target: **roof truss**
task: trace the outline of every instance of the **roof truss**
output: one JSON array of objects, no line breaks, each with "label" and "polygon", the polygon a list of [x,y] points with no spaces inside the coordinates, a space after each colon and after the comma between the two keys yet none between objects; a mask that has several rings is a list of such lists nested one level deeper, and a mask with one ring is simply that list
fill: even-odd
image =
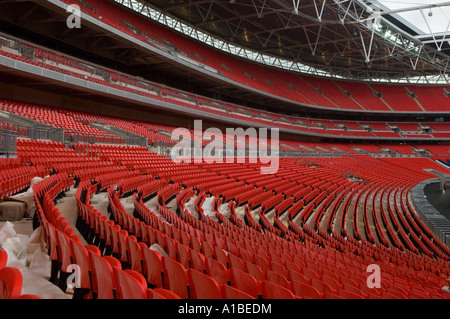
[{"label": "roof truss", "polygon": [[[450,37],[446,34],[450,29],[450,20],[445,34],[433,34],[427,38],[415,37],[403,31],[386,18],[403,11],[399,10],[378,10],[361,0],[253,0],[249,1],[229,0],[174,0],[169,2],[160,0],[114,0],[117,2],[153,19],[221,50],[276,67],[317,75],[344,77],[361,80],[418,83],[447,82],[449,59],[446,50],[450,43]],[[422,15],[433,5],[423,5],[415,10],[422,10]]]}]

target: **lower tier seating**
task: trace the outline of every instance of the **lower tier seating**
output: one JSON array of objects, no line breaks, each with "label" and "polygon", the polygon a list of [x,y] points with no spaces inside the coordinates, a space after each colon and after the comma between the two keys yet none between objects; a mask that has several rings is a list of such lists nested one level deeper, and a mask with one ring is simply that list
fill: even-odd
[{"label": "lower tier seating", "polygon": [[[437,239],[417,217],[411,204],[410,188],[430,176],[422,167],[446,169],[429,158],[388,158],[378,159],[363,155],[357,155],[329,158],[280,158],[280,169],[273,175],[258,175],[261,163],[231,163],[222,165],[203,163],[175,163],[169,158],[153,153],[142,147],[126,147],[103,145],[90,145],[54,152],[41,141],[28,141],[30,147],[41,147],[42,156],[54,156],[56,165],[41,163],[39,158],[19,152],[18,159],[6,165],[33,166],[36,160],[44,176],[53,173],[34,186],[36,224],[43,227],[49,255],[52,261],[52,274],[50,281],[65,291],[69,265],[74,262],[82,268],[81,286],[75,288],[73,298],[161,299],[166,298],[260,298],[264,299],[333,298],[361,298],[365,299],[394,298],[450,298],[449,294],[441,290],[450,275],[450,250]],[[54,201],[62,194],[76,186],[77,219],[76,232],[61,215]],[[374,264],[381,268],[380,288],[368,288],[368,266]],[[109,213],[100,212],[90,200],[96,194],[104,194],[109,200]],[[248,185],[260,191],[237,201]],[[133,210],[126,209],[123,200],[133,198]],[[70,163],[59,163],[60,158],[80,162],[70,168]],[[62,144],[56,143],[53,148],[63,148]],[[289,213],[295,205],[297,214]]]}]

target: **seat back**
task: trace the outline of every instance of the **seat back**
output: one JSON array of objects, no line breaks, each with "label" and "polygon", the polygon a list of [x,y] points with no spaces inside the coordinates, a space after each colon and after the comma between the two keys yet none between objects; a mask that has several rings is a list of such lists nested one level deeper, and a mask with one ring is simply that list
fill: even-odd
[{"label": "seat back", "polygon": [[200,272],[203,272],[204,274],[206,267],[205,256],[202,254],[192,249],[190,250],[190,254],[191,268],[195,269]]},{"label": "seat back", "polygon": [[222,299],[221,291],[219,286],[215,280],[207,275],[203,274],[203,273],[192,268],[190,268],[187,272],[189,283],[190,299]]},{"label": "seat back", "polygon": [[115,267],[113,269],[114,277],[116,281],[116,295],[117,299],[147,299],[147,284],[145,278],[141,274],[134,270],[129,269],[123,270]]},{"label": "seat back", "polygon": [[8,257],[8,256],[7,252],[3,249],[0,248],[0,269],[4,268],[4,266],[5,268],[7,263]]},{"label": "seat back", "polygon": [[[80,288],[91,289],[90,275],[89,274],[92,268],[88,250],[87,251],[86,247],[72,240],[70,242],[74,256],[74,263],[78,265],[81,271],[80,282]],[[93,252],[96,251],[96,255],[100,255],[100,251],[99,251],[98,247],[92,245],[88,245],[90,250]]]},{"label": "seat back", "polygon": [[22,289],[23,280],[21,272],[17,268],[9,267],[3,267],[0,271],[0,299],[17,299],[21,295]]},{"label": "seat back", "polygon": [[248,294],[231,286],[227,285],[222,285],[221,288],[221,292],[224,299],[255,299],[255,298]]},{"label": "seat back", "polygon": [[334,289],[329,285],[321,280],[312,278],[314,279],[311,279],[311,286],[317,289],[322,294],[327,291],[328,292],[335,293],[339,290],[338,289]]},{"label": "seat back", "polygon": [[164,256],[163,255],[162,260],[164,289],[165,288],[170,290],[179,296],[183,299],[188,299],[189,295],[189,284],[186,271],[183,265],[172,259]]},{"label": "seat back", "polygon": [[206,258],[206,273],[215,280],[220,285],[225,284],[223,285],[227,285],[229,280],[229,276],[227,268],[221,263],[214,259],[208,258]]},{"label": "seat back", "polygon": [[129,253],[128,252],[129,257],[128,258],[130,266],[131,269],[136,271],[140,273],[142,273],[142,260],[141,249],[139,245],[138,246],[137,238],[133,235],[131,235],[127,237],[127,238]]},{"label": "seat back", "polygon": [[292,282],[295,281],[302,282],[306,284],[310,284],[311,280],[304,275],[303,274],[291,269],[291,270],[288,271],[289,277]]},{"label": "seat back", "polygon": [[246,266],[248,273],[255,277],[256,280],[261,281],[265,280],[266,279],[265,275],[262,271],[260,267],[248,261],[246,262]]},{"label": "seat back", "polygon": [[288,289],[269,281],[263,281],[262,284],[262,291],[263,299],[296,299],[295,295]]},{"label": "seat back", "polygon": [[230,270],[230,276],[231,286],[248,294],[257,299],[261,292],[258,288],[258,281],[251,275],[238,269],[232,268]]},{"label": "seat back", "polygon": [[305,297],[313,299],[323,299],[323,294],[320,293],[317,289],[312,286],[302,282],[294,281],[292,283],[292,287],[294,294],[301,297]]},{"label": "seat back", "polygon": [[[113,270],[113,267],[106,257],[113,259],[113,257],[108,256],[102,257],[92,252],[89,252],[89,256],[92,266],[92,282],[93,290],[97,296],[97,299],[114,299],[115,295],[115,282]],[[120,268],[120,262],[114,258],[117,262],[115,265],[116,268]]]},{"label": "seat back", "polygon": [[143,273],[145,274],[148,284],[153,287],[158,288],[163,288],[163,275],[162,262],[162,258],[161,254],[156,251],[152,250],[147,247],[141,246],[142,255],[143,261]]},{"label": "seat back", "polygon": [[225,265],[225,267],[229,268],[229,261],[228,256],[223,249],[222,249],[217,246],[215,246],[214,249],[214,253],[215,259],[219,261],[220,262]]},{"label": "seat back", "polygon": [[129,255],[128,254],[129,248],[127,239],[128,235],[128,231],[124,229],[121,229],[118,234],[119,244],[119,248],[120,260],[124,265],[128,265],[129,267],[129,258],[128,260]]},{"label": "seat back", "polygon": [[267,280],[272,282],[283,287],[287,289],[290,289],[290,284],[286,278],[286,277],[276,272],[271,270],[267,270]]},{"label": "seat back", "polygon": [[202,242],[203,248],[202,246],[204,255],[207,258],[213,258],[214,254],[214,250],[212,245],[209,243],[205,241]]},{"label": "seat back", "polygon": [[241,258],[231,253],[227,255],[230,263],[230,268],[235,268],[239,269],[243,271],[246,271],[246,268],[244,263]]},{"label": "seat back", "polygon": [[186,269],[190,267],[190,250],[192,250],[188,247],[179,242],[176,243],[177,251],[177,261],[181,263]]},{"label": "seat back", "polygon": [[72,253],[72,249],[68,236],[64,233],[56,229],[56,234],[58,239],[59,245],[59,251],[60,255],[59,256],[61,264],[61,270],[64,272],[68,272],[68,268],[72,263],[72,259],[73,255]]}]

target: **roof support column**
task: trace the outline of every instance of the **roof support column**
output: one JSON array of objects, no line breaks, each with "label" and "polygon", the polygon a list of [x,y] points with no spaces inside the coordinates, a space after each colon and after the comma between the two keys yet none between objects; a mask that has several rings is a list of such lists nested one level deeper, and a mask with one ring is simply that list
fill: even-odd
[{"label": "roof support column", "polygon": [[293,8],[293,13],[296,14],[298,14],[298,10],[300,3],[301,0],[292,0],[294,9]]},{"label": "roof support column", "polygon": [[326,0],[323,0],[322,6],[320,10],[320,13],[318,7],[316,0],[312,1],[314,2],[315,9],[317,16],[317,21],[320,22],[322,21],[322,17],[324,10],[326,2]]}]

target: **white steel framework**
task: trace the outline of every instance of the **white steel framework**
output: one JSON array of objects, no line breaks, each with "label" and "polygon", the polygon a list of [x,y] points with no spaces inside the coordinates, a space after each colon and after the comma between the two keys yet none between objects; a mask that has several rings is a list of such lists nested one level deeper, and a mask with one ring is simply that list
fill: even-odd
[{"label": "white steel framework", "polygon": [[[450,18],[446,23],[445,32],[434,33],[428,25],[429,34],[412,35],[403,30],[386,18],[403,12],[416,11],[425,17],[431,9],[450,6],[450,2],[431,4],[392,10],[387,9],[375,1],[370,2],[363,0],[308,0],[309,7],[315,9],[305,14],[302,10],[304,1],[299,0],[247,1],[254,11],[252,16],[231,17],[226,19],[227,25],[235,36],[242,29],[245,21],[253,17],[261,19],[270,12],[280,16],[282,27],[252,33],[261,42],[260,50],[251,49],[231,40],[221,38],[203,30],[202,26],[216,22],[213,17],[213,6],[225,6],[225,2],[231,5],[237,1],[218,1],[220,0],[183,2],[173,7],[196,6],[202,21],[195,24],[187,23],[167,11],[153,6],[144,0],[113,0],[149,18],[217,49],[263,64],[296,72],[312,75],[363,81],[399,83],[449,84],[448,71],[450,57],[442,52],[443,46],[450,44],[448,33],[450,26]],[[291,45],[304,53],[307,48],[310,56],[322,57],[324,64],[304,63],[295,58],[290,59],[272,54],[267,54],[265,48],[280,30],[294,27],[304,31],[305,43]],[[326,44],[335,44],[335,52],[329,58],[320,50],[333,25],[343,24],[351,30],[345,39],[327,40]],[[331,62],[344,59],[350,47],[356,47],[348,59],[350,64],[355,64],[359,61],[354,55],[359,53],[362,67],[356,72],[350,69],[332,67]],[[393,75],[386,71],[373,71],[371,67],[383,60],[404,68],[403,75]],[[299,16],[310,24],[300,26],[295,23],[295,16]],[[427,72],[418,72],[419,66],[427,68]],[[337,19],[324,19],[332,14],[336,15]],[[276,3],[278,8],[271,7],[269,3]],[[286,19],[286,12],[291,13],[290,17]],[[285,45],[285,49],[292,48]],[[264,39],[263,34],[268,34]]]}]

